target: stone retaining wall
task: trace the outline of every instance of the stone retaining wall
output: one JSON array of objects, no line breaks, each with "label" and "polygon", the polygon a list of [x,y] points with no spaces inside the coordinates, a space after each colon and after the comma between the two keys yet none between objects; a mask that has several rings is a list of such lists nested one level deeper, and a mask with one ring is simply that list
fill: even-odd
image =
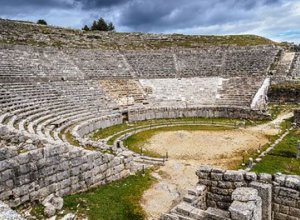
[{"label": "stone retaining wall", "polygon": [[271,117],[266,114],[262,114],[261,112],[243,108],[225,107],[205,107],[201,108],[167,108],[145,109],[131,110],[128,112],[129,122],[148,120],[152,119],[173,118],[194,117],[215,118],[232,118],[255,119],[268,119]]},{"label": "stone retaining wall", "polygon": [[[129,175],[132,167],[132,157],[129,155],[117,155],[105,154],[98,151],[93,151],[87,150],[66,144],[56,145],[44,144],[36,147],[32,150],[21,150],[18,146],[18,142],[26,141],[26,137],[14,132],[14,139],[18,141],[5,143],[0,149],[0,200],[4,201],[11,207],[15,207],[21,204],[37,200],[41,200],[50,194],[55,193],[61,196],[85,190],[91,187],[108,183],[112,181],[120,179]],[[12,132],[7,130],[5,126],[1,126],[1,135],[11,136]]]},{"label": "stone retaining wall", "polygon": [[[171,118],[196,117],[213,118],[232,118],[255,119],[261,120],[266,119],[270,119],[270,116],[262,113],[258,111],[242,108],[226,107],[204,107],[202,108],[166,108],[144,109],[136,109],[128,111],[128,118],[129,122],[141,121],[146,120],[156,119]],[[122,114],[111,115],[102,117],[98,119],[94,119],[86,121],[80,124],[75,126],[72,130],[72,134],[77,140],[82,141],[81,139],[86,135],[96,130],[106,128],[115,125],[123,123]]]},{"label": "stone retaining wall", "polygon": [[262,200],[262,219],[294,219],[292,220],[300,219],[300,176],[296,176],[277,174],[273,175],[267,174],[258,174],[242,171],[227,171],[220,169],[216,169],[209,167],[203,166],[196,173],[199,178],[199,184],[207,186],[207,194],[206,201],[207,207],[211,207],[226,210],[232,205],[233,201],[232,193],[239,187],[248,187],[255,188]]},{"label": "stone retaining wall", "polygon": [[96,130],[105,128],[110,127],[114,125],[120,124],[123,122],[122,119],[122,115],[118,114],[114,115],[104,116],[97,119],[94,119],[88,120],[80,124],[75,126],[72,130],[72,135],[77,139],[83,138],[86,135]]}]

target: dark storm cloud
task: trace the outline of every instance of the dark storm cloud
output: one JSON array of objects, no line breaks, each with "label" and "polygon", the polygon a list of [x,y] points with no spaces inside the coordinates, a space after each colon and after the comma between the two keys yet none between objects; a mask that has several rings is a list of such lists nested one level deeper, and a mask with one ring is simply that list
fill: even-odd
[{"label": "dark storm cloud", "polygon": [[297,35],[291,35],[292,32],[300,29],[300,24],[297,22],[300,18],[300,2],[295,0],[0,0],[0,17],[4,18],[36,21],[41,18],[45,19],[49,24],[80,28],[85,24],[91,24],[93,20],[97,19],[101,16],[114,23],[118,31],[133,31],[152,32],[202,34],[228,34],[251,33],[263,35],[268,37],[283,38],[288,39],[288,36],[293,36],[293,40]]},{"label": "dark storm cloud", "polygon": [[128,2],[130,2],[130,0],[73,0],[76,2],[81,4],[83,9],[88,10],[92,9],[96,9],[108,7],[116,6],[124,4]]},{"label": "dark storm cloud", "polygon": [[147,1],[139,0],[132,0],[122,9],[120,19],[120,24],[126,26],[130,27],[136,30],[162,30],[166,28],[182,28],[201,25],[207,26],[208,25],[221,24],[235,20],[242,20],[251,16],[251,11],[258,7],[268,5],[278,4],[281,0],[217,0],[203,1],[193,0],[195,1],[177,0],[170,1],[156,0]]},{"label": "dark storm cloud", "polygon": [[30,8],[29,7],[44,9],[45,8],[64,8],[68,7],[73,6],[73,3],[69,1],[59,0],[0,0],[0,4],[1,6],[0,8],[22,9],[22,7]]}]

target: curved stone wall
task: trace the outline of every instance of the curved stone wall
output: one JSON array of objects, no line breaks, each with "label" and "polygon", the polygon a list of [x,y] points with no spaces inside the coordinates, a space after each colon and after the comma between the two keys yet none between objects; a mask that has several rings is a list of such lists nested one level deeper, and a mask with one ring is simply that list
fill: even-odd
[{"label": "curved stone wall", "polygon": [[108,183],[112,181],[117,180],[129,175],[133,168],[132,161],[132,155],[125,155],[121,154],[115,155],[95,151],[87,150],[67,144],[50,144],[45,142],[35,141],[25,135],[10,129],[6,126],[0,126],[0,139],[9,141],[0,148],[0,200],[4,201],[11,207],[16,207],[27,202],[40,201],[49,195],[55,193],[61,196],[74,193],[85,190],[91,187]]},{"label": "curved stone wall", "polygon": [[[270,115],[262,113],[262,112],[244,108],[224,107],[205,107],[201,108],[166,108],[144,109],[133,109],[128,111],[128,121],[131,122],[147,120],[169,118],[199,117],[200,118],[227,118],[248,119],[259,120],[270,119]],[[82,139],[86,135],[96,130],[106,128],[115,125],[123,123],[123,119],[121,114],[111,115],[102,117],[98,119],[89,120],[78,125],[73,128],[71,134],[78,140]]]},{"label": "curved stone wall", "polygon": [[270,116],[254,110],[244,108],[224,107],[205,107],[201,108],[167,108],[147,109],[143,109],[131,110],[128,112],[129,122],[148,120],[152,119],[173,118],[196,117],[211,118],[231,118],[254,119],[259,119],[257,120],[266,119],[270,119]]}]

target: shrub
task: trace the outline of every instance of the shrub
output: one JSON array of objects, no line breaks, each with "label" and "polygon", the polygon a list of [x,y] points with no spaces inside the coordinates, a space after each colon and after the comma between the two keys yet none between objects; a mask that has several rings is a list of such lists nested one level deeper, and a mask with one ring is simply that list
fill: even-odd
[{"label": "shrub", "polygon": [[47,22],[45,20],[41,19],[37,21],[37,24],[43,25],[47,25]]}]

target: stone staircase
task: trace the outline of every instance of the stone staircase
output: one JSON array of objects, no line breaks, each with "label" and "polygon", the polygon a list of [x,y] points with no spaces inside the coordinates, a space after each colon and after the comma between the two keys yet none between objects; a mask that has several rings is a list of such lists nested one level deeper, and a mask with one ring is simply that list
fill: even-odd
[{"label": "stone staircase", "polygon": [[206,195],[206,187],[203,185],[197,185],[196,189],[189,189],[187,195],[185,195],[180,203],[170,210],[170,212],[162,215],[160,219],[163,220],[204,220],[208,219],[217,220],[223,220],[230,219],[230,215],[229,211],[225,211],[217,208],[210,207],[206,207],[205,199]]}]

